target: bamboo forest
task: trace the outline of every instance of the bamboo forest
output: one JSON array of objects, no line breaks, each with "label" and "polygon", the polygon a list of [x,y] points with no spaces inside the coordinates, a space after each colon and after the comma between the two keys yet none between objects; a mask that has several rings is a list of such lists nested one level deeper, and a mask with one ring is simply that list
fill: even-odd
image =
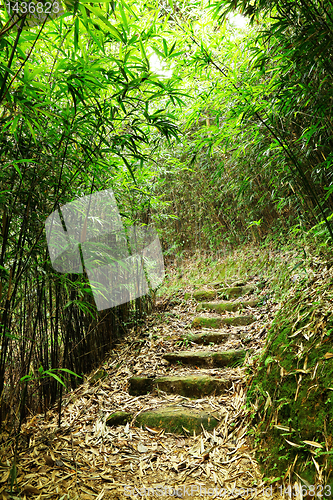
[{"label": "bamboo forest", "polygon": [[198,499],[333,499],[333,2],[327,0],[0,0],[0,499],[90,500],[168,498]]}]

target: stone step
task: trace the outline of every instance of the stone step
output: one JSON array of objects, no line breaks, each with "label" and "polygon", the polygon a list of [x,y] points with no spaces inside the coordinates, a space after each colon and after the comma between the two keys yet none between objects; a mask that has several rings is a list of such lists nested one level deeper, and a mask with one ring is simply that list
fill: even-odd
[{"label": "stone step", "polygon": [[164,354],[162,357],[171,363],[181,363],[185,365],[199,366],[202,367],[224,367],[242,363],[246,355],[246,350],[241,349],[239,350],[217,351],[183,351]]},{"label": "stone step", "polygon": [[[183,435],[188,435],[194,432],[198,435],[202,432],[202,427],[209,431],[215,428],[219,422],[219,418],[216,412],[212,413],[210,409],[205,410],[189,409],[177,406],[169,406],[159,408],[155,410],[144,412],[138,415],[134,423],[138,427],[147,427],[156,431],[164,429],[165,432]],[[113,426],[124,425],[129,422],[134,418],[134,413],[118,411],[110,415],[106,421],[106,425]]]},{"label": "stone step", "polygon": [[134,413],[127,412],[121,411],[117,411],[112,414],[106,419],[106,425],[111,426],[125,425],[125,424],[129,422],[133,419]]},{"label": "stone step", "polygon": [[226,287],[226,285],[229,287],[245,286],[246,284],[246,282],[241,280],[236,281],[234,280],[228,281],[230,280],[224,280],[226,281],[214,282],[207,284],[208,287],[217,289]]},{"label": "stone step", "polygon": [[230,333],[212,332],[207,331],[209,332],[205,332],[194,334],[190,333],[182,337],[182,340],[199,344],[204,344],[204,345],[212,343],[217,344],[218,344],[222,343],[226,341],[230,338]]},{"label": "stone step", "polygon": [[226,311],[233,312],[246,307],[254,307],[258,305],[259,301],[255,300],[248,300],[250,301],[234,302],[227,301],[217,302],[202,302],[197,305],[196,310],[198,312],[205,310],[212,310],[219,313],[222,313]]},{"label": "stone step", "polygon": [[231,380],[205,375],[190,375],[188,376],[168,376],[155,378],[147,376],[140,376],[132,377],[129,381],[129,394],[134,396],[147,394],[148,393],[155,389],[161,390],[167,393],[176,394],[191,398],[201,398],[205,396],[213,394],[220,395],[224,393],[226,389],[231,387]]},{"label": "stone step", "polygon": [[[199,301],[213,300],[217,298],[217,291],[215,290],[199,290],[193,292],[193,297],[196,301],[200,302]],[[189,295],[188,299],[189,297],[190,299],[190,294],[187,294],[187,296]]]},{"label": "stone step", "polygon": [[217,289],[213,290],[197,290],[193,292],[193,298],[199,302],[202,301],[213,300],[219,297],[232,298],[236,298],[253,292],[255,288],[253,285],[247,285],[245,286],[241,286],[222,288]]},{"label": "stone step", "polygon": [[136,420],[135,425],[157,429],[164,429],[166,432],[185,435],[196,433],[196,436],[202,432],[202,427],[209,431],[215,428],[219,422],[216,412],[214,415],[211,411],[200,411],[193,408],[189,409],[175,406],[171,406],[141,413]]},{"label": "stone step", "polygon": [[191,324],[192,328],[199,328],[201,327],[219,329],[217,328],[222,328],[227,325],[236,326],[245,326],[250,324],[254,322],[255,320],[254,316],[250,315],[246,316],[226,317],[212,317],[206,316],[198,317],[194,318]]},{"label": "stone step", "polygon": [[227,296],[229,298],[234,298],[238,297],[252,293],[255,289],[255,285],[247,285],[243,286],[240,286],[230,287],[218,290],[219,295]]}]

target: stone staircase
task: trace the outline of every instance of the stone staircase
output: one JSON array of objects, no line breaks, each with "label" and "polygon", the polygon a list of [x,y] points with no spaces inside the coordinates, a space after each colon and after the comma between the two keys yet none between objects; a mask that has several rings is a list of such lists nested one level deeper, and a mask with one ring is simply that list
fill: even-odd
[{"label": "stone staircase", "polygon": [[[251,424],[245,407],[248,371],[255,365],[255,356],[265,344],[265,332],[275,310],[265,289],[261,289],[259,280],[253,278],[249,283],[211,284],[185,295],[180,293],[171,299],[162,298],[140,331],[133,330],[119,340],[101,367],[92,372],[74,391],[70,391],[62,401],[60,427],[58,404],[46,414],[34,415],[22,428],[22,444],[18,466],[18,483],[24,495],[49,498],[79,498],[83,500],[122,500],[144,498],[181,498],[185,500],[207,500],[213,498],[279,499],[278,490],[265,492],[265,482],[254,456],[254,448],[249,431]],[[9,469],[6,465],[1,475],[8,479]],[[33,486],[26,483],[33,480]]]},{"label": "stone staircase", "polygon": [[[191,304],[196,303],[196,311],[201,315],[193,317],[191,323],[183,326],[175,339],[179,349],[159,354],[159,362],[167,371],[171,366],[174,374],[159,376],[154,373],[141,373],[129,379],[127,389],[130,396],[172,394],[198,400],[209,397],[220,396],[231,390],[238,367],[244,366],[248,357],[254,351],[246,345],[252,340],[247,327],[256,321],[256,314],[260,313],[260,300],[258,296],[259,288],[254,284],[246,284],[242,282],[237,282],[226,288],[219,283],[211,283],[204,289],[185,294],[184,300]],[[190,409],[177,405],[169,404],[138,413],[121,411],[114,412],[107,418],[106,425],[115,426],[129,422],[139,427],[160,430],[176,434],[190,435],[201,433],[203,429],[211,430],[219,423],[221,416],[218,411],[212,411],[211,407],[199,410],[194,408]],[[229,348],[230,343],[237,347]]]}]

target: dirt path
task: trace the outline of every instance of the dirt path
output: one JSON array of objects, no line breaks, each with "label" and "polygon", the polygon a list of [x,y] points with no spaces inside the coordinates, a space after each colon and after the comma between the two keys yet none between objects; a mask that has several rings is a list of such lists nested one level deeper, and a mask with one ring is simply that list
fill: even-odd
[{"label": "dirt path", "polygon": [[[255,278],[248,289],[237,284],[235,293],[223,291],[218,284],[210,285],[204,289],[213,305],[199,305],[206,296],[198,297],[199,290],[185,300],[183,293],[175,302],[159,301],[154,314],[148,318],[147,326],[139,335],[129,334],[112,352],[107,362],[80,387],[69,394],[63,406],[61,429],[57,424],[57,409],[48,412],[46,420],[41,414],[34,417],[24,426],[17,473],[17,483],[13,490],[34,498],[98,500],[133,498],[182,498],[186,499],[227,498],[258,499],[279,498],[278,490],[264,484],[255,459],[252,445],[247,434],[250,425],[244,404],[248,380],[245,375],[265,341],[265,323],[272,318],[272,308],[267,302],[267,292]],[[3,457],[1,466],[0,491],[4,498],[18,498],[17,494],[8,495],[9,462]],[[240,323],[252,323],[241,326],[220,323],[222,319],[245,317]],[[223,311],[215,312],[216,304],[226,304],[227,309],[237,309],[240,302],[245,304],[240,310]],[[214,318],[220,328],[205,328],[201,325]],[[228,362],[231,366],[219,366],[227,363],[220,353],[233,353]],[[195,400],[185,396],[189,390],[197,391]],[[257,300],[258,304],[252,307],[247,306],[249,300]],[[195,318],[196,328],[190,327]],[[134,425],[140,420],[142,428]],[[153,421],[148,413],[153,411]]]}]

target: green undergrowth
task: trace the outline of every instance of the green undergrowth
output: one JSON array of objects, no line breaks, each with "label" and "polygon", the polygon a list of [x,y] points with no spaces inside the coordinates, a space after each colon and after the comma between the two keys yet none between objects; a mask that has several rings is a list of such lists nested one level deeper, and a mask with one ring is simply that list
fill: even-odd
[{"label": "green undergrowth", "polygon": [[317,261],[314,267],[312,258],[312,265],[304,268],[306,272],[292,284],[269,330],[265,348],[257,364],[248,395],[248,401],[253,413],[254,431],[254,439],[257,445],[257,455],[266,476],[274,475],[278,480],[291,482],[299,479],[305,484],[333,484],[333,289],[333,263]]},{"label": "green undergrowth", "polygon": [[309,270],[318,268],[326,257],[327,250],[318,248],[310,238],[306,241],[298,235],[290,236],[287,241],[272,240],[267,239],[260,244],[247,243],[239,246],[235,249],[226,249],[213,252],[184,252],[176,256],[174,264],[167,267],[165,281],[158,291],[158,296],[173,297],[181,294],[186,290],[198,288],[213,282],[220,281],[226,285],[238,280],[248,282],[255,278],[261,280],[269,289],[269,297],[277,301],[281,300],[295,281],[309,277]]}]

